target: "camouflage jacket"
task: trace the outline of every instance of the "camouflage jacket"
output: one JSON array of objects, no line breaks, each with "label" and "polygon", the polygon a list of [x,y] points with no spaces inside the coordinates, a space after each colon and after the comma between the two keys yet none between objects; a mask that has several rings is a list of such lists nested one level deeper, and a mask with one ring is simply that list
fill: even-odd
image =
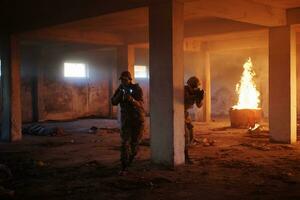
[{"label": "camouflage jacket", "polygon": [[111,99],[112,105],[116,105],[120,104],[121,110],[121,115],[122,121],[127,120],[133,120],[137,122],[144,122],[144,117],[145,113],[143,105],[143,93],[141,87],[137,84],[132,84],[132,82],[129,86],[125,87],[121,85],[118,88]]},{"label": "camouflage jacket", "polygon": [[195,90],[190,87],[191,86],[186,85],[184,88],[184,105],[185,111],[186,111],[191,108],[196,102],[196,105],[199,109],[202,105],[202,101],[204,97],[204,91],[199,88]]}]

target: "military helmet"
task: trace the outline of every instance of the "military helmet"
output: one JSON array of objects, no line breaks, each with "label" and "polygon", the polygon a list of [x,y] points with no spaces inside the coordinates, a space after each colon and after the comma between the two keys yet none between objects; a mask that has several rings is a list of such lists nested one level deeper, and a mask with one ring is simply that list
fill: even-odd
[{"label": "military helmet", "polygon": [[130,72],[128,71],[123,71],[121,74],[120,79],[119,77],[120,80],[125,78],[126,79],[132,80],[132,77]]},{"label": "military helmet", "polygon": [[196,88],[200,86],[200,82],[198,78],[194,76],[193,76],[189,78],[187,82],[188,85],[193,88]]}]

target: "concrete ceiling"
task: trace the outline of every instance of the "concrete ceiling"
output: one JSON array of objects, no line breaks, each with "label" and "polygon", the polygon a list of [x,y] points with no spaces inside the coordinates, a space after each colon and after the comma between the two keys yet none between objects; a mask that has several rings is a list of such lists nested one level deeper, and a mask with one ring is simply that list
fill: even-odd
[{"label": "concrete ceiling", "polygon": [[300,7],[300,0],[251,0],[254,2],[267,5],[279,8],[284,8],[284,9]]},{"label": "concrete ceiling", "polygon": [[[204,35],[227,32],[251,30],[256,29],[261,29],[267,26],[273,26],[286,23],[286,9],[291,8],[300,7],[300,0],[216,0],[212,1],[202,0],[183,0],[185,7],[184,13],[185,21],[186,36]],[[119,45],[123,43],[135,43],[147,41],[148,35],[148,7],[142,7],[124,11],[92,17],[39,30],[27,32],[22,34],[24,38],[45,40],[46,39],[53,40],[57,39],[62,41],[109,45]],[[195,34],[192,33],[195,28]]]}]

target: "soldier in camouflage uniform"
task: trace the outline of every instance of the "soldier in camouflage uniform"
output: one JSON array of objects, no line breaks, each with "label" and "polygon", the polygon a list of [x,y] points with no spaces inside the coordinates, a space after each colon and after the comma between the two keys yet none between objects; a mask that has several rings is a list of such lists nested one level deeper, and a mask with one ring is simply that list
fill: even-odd
[{"label": "soldier in camouflage uniform", "polygon": [[194,76],[190,78],[189,78],[184,88],[184,94],[185,122],[185,155],[186,161],[190,162],[190,161],[188,153],[188,147],[194,142],[195,142],[193,131],[193,126],[192,121],[190,115],[189,117],[188,109],[192,108],[195,103],[199,109],[202,105],[202,101],[204,97],[204,91],[198,87],[200,87],[200,82],[198,78]]},{"label": "soldier in camouflage uniform", "polygon": [[131,163],[135,157],[138,151],[138,147],[139,143],[142,138],[144,130],[144,125],[145,121],[143,103],[143,93],[141,87],[137,84],[133,84],[131,74],[127,71],[123,71],[120,78],[121,83],[111,99],[112,104],[116,105],[120,104],[121,110],[121,159],[122,168],[121,173],[124,172]]}]

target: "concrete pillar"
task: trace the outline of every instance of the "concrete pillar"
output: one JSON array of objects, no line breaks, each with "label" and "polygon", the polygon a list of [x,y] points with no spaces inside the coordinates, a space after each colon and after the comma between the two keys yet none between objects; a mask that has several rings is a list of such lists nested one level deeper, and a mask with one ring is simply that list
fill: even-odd
[{"label": "concrete pillar", "polygon": [[127,58],[128,66],[127,70],[131,72],[133,80],[134,82],[135,78],[134,70],[135,60],[135,50],[134,46],[128,45],[127,50],[127,56],[128,54]]},{"label": "concrete pillar", "polygon": [[269,115],[270,137],[271,141],[283,143],[292,143],[296,142],[297,136],[297,123],[296,100],[296,51],[295,32],[294,27],[286,26],[284,27],[278,27],[270,28],[269,33],[269,104]]},{"label": "concrete pillar", "polygon": [[0,34],[0,45],[2,76],[2,82],[3,106],[1,134],[1,140],[10,142],[11,141],[16,141],[21,140],[22,136],[21,126],[22,128],[21,109],[20,86],[20,52],[19,43],[17,38],[8,34]]},{"label": "concrete pillar", "polygon": [[210,59],[210,55],[208,51],[205,51],[204,54],[204,77],[205,77],[204,81],[204,85],[205,95],[203,113],[204,117],[204,121],[206,122],[210,122],[211,120],[211,70]]},{"label": "concrete pillar", "polygon": [[[134,73],[135,55],[135,50],[134,46],[129,45],[125,45],[117,48],[117,71],[116,69],[117,74],[116,83],[115,82],[116,88],[113,87],[114,91],[113,90],[112,95],[119,85],[120,83],[119,78],[122,72],[127,70],[128,71],[131,73],[133,81],[134,83]],[[120,112],[120,107],[118,107],[117,114],[117,118],[119,123],[121,115]],[[114,112],[113,109],[112,112]]]},{"label": "concrete pillar", "polygon": [[[112,67],[110,68],[110,72],[109,89],[109,97],[112,97],[117,86],[116,87],[117,83],[117,70],[115,68],[117,67]],[[116,116],[116,112],[114,107],[110,102],[109,104],[109,117],[111,118],[115,118]]]},{"label": "concrete pillar", "polygon": [[32,86],[33,114],[33,120],[37,122],[45,121],[47,117],[47,115],[44,100],[45,93],[44,82],[44,71],[43,62],[45,59],[46,54],[44,49],[42,48],[38,48],[36,54],[37,61],[36,62],[36,66],[34,66],[34,71],[33,75]]},{"label": "concrete pillar", "polygon": [[[184,55],[185,55],[184,60],[184,64],[185,70],[184,74],[185,84],[187,84],[187,80],[192,76],[194,76],[198,77],[201,83],[201,86],[203,89],[204,85],[204,71],[203,69],[204,65],[203,60],[204,56],[202,55],[202,51],[197,51],[199,52],[193,51],[192,52],[186,51]],[[189,112],[192,119],[193,120],[197,122],[204,122],[203,111],[204,106],[203,105],[200,109],[195,105],[194,104],[193,108],[189,109]]]},{"label": "concrete pillar", "polygon": [[163,164],[169,166],[176,166],[184,163],[184,89],[183,36],[184,31],[183,4],[174,0],[152,2],[149,7],[149,30],[150,52],[150,120],[151,146],[152,160],[154,163]]},{"label": "concrete pillar", "polygon": [[127,70],[132,74],[132,78],[134,79],[134,70],[135,54],[135,50],[133,46],[129,45],[124,45],[126,46],[122,46],[118,47],[117,52],[117,61],[118,59],[117,65],[118,77],[120,76],[121,72]]},{"label": "concrete pillar", "polygon": [[32,77],[31,83],[32,89],[32,120],[35,122],[39,122],[39,120],[41,117],[39,111],[40,111],[39,107],[40,101],[39,84],[41,83],[40,80],[43,77],[41,71],[41,63],[40,65],[42,55],[41,50],[41,48],[34,47],[33,53],[36,59],[33,64],[30,68]]},{"label": "concrete pillar", "polygon": [[34,122],[38,122],[39,120],[39,115],[38,111],[39,113],[38,104],[38,75],[37,70],[34,65],[34,67],[32,77],[32,119]]}]

